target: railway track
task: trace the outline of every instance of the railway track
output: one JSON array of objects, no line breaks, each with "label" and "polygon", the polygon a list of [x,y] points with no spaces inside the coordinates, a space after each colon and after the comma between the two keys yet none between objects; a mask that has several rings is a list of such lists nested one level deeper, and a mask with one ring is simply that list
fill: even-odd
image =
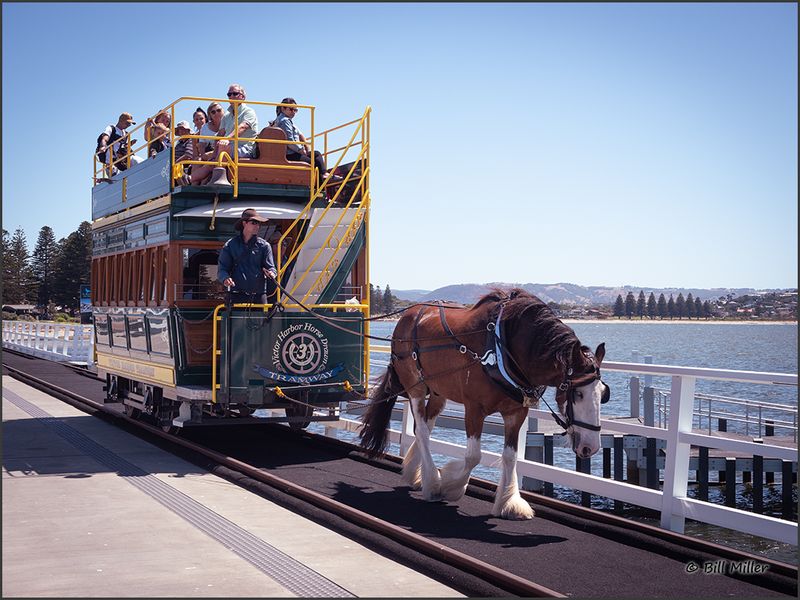
[{"label": "railway track", "polygon": [[[392,556],[472,596],[508,596],[555,597],[571,595],[603,597],[661,597],[695,595],[796,596],[797,568],[567,503],[535,495],[527,495],[538,513],[534,521],[508,522],[488,516],[494,490],[492,484],[474,478],[464,499],[454,504],[423,502],[400,484],[398,459],[368,460],[353,445],[308,433],[296,434],[278,425],[236,427],[234,436],[217,429],[189,430],[177,437],[164,434],[159,428],[127,417],[114,404],[102,405],[102,380],[55,363],[4,353],[3,365],[9,374],[81,408],[109,419],[210,470],[275,501],[307,515]],[[740,563],[753,560],[768,565],[768,571],[759,577],[714,577],[686,574],[686,564],[719,561]]]}]

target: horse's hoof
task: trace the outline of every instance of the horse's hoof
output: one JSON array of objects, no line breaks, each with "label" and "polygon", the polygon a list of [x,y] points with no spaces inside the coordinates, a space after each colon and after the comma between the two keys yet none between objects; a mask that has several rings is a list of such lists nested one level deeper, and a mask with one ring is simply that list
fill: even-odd
[{"label": "horse's hoof", "polygon": [[510,501],[499,511],[493,511],[493,516],[508,520],[530,520],[535,516],[535,512],[529,504],[520,498],[516,501]]}]

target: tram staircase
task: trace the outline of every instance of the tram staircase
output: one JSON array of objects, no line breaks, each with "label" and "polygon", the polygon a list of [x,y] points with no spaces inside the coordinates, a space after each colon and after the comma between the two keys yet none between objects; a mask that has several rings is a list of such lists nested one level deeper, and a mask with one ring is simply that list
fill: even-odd
[{"label": "tram staircase", "polygon": [[364,214],[367,206],[361,206],[352,208],[337,208],[333,207],[312,209],[305,238],[297,255],[285,286],[291,295],[306,305],[332,303],[354,265],[365,240]]}]

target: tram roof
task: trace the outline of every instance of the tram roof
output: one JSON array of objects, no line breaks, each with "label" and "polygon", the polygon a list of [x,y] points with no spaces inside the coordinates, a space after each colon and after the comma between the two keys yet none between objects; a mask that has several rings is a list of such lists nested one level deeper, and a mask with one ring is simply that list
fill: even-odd
[{"label": "tram roof", "polygon": [[[216,211],[213,203],[190,208],[173,215],[177,217],[205,217],[210,218],[215,215],[217,219],[239,219],[245,209],[254,209],[263,217],[275,219],[296,219],[302,212],[303,206],[294,205],[283,202],[273,202],[265,201],[251,202],[234,201],[232,202],[219,202],[216,206]],[[303,217],[308,219],[308,213]]]}]

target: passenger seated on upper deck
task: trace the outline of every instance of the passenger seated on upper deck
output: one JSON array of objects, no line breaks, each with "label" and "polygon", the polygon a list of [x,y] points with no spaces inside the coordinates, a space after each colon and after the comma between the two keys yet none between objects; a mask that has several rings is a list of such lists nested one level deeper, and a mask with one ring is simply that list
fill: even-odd
[{"label": "passenger seated on upper deck", "polygon": [[[219,136],[230,137],[234,136],[234,130],[238,128],[238,138],[253,139],[257,137],[258,123],[255,111],[244,103],[246,96],[244,88],[240,85],[235,83],[230,85],[227,95],[230,100],[241,100],[238,106],[238,121],[234,122],[236,109],[233,101],[222,119]],[[256,144],[252,142],[239,142],[238,149],[238,157],[251,158],[255,157]],[[225,150],[233,158],[232,153],[229,149],[231,142],[221,139],[217,144],[218,154]]]},{"label": "passenger seated on upper deck", "polygon": [[[208,115],[199,105],[193,114],[193,122],[195,126],[194,135],[200,135],[202,128],[208,121]],[[194,138],[193,143],[193,152],[194,156],[200,156],[199,144],[200,140]]]},{"label": "passenger seated on upper deck", "polygon": [[[238,107],[238,126],[234,124],[234,103],[230,104],[228,110],[222,118],[217,130],[217,135],[226,137],[234,135],[234,129],[238,128],[238,138],[256,139],[258,127],[258,121],[254,110],[241,101]],[[215,143],[214,152],[201,158],[205,160],[217,160],[221,153],[225,152],[233,159],[230,142],[226,140],[220,140]],[[213,165],[196,165],[192,175],[192,184],[200,184],[213,172]],[[255,142],[240,142],[238,148],[238,157],[254,158],[256,146]],[[231,84],[227,95],[232,100],[244,100],[246,96],[243,87],[238,84]],[[212,107],[217,106],[221,112],[220,104],[214,103],[209,106],[209,116],[214,123],[218,113]]]},{"label": "passenger seated on upper deck", "polygon": [[[200,130],[199,135],[208,136],[216,136],[220,129],[223,116],[223,107],[217,102],[212,102],[208,107],[208,121],[204,123]],[[215,141],[212,139],[199,139],[198,142],[197,160],[211,161],[215,158],[216,152]],[[190,183],[193,185],[201,185],[205,179],[210,177],[213,167],[208,165],[194,165],[192,169]]]},{"label": "passenger seated on upper deck", "polygon": [[[97,138],[96,154],[99,161],[107,165],[108,161],[107,147],[111,143],[113,160],[116,161],[127,155],[129,146],[135,144],[136,140],[129,140],[129,134],[124,131],[131,125],[135,124],[132,115],[127,112],[123,112],[119,117],[116,125],[109,124]],[[127,169],[127,160],[120,160],[112,168],[106,167],[104,171],[109,177],[114,174],[117,170],[122,171]]]},{"label": "passenger seated on upper deck", "polygon": [[149,118],[146,123],[145,130],[145,138],[148,143],[148,156],[151,158],[166,148],[170,147],[171,115],[166,111],[161,111],[153,118]]},{"label": "passenger seated on upper deck", "polygon": [[186,160],[192,160],[194,155],[193,139],[182,137],[191,134],[191,126],[187,121],[183,120],[176,124],[175,131],[177,141],[175,145],[175,163],[176,163]]},{"label": "passenger seated on upper deck", "polygon": [[[305,136],[297,129],[292,120],[299,110],[296,106],[276,106],[277,118],[269,125],[281,128],[285,132],[287,141],[296,142],[307,142]],[[295,143],[286,146],[287,159],[291,161],[301,161],[310,164],[311,160],[309,147],[301,143]],[[315,149],[314,154],[314,163],[317,169],[317,180],[318,186],[323,177],[328,177],[327,168],[324,159],[319,151]],[[297,104],[293,98],[287,97],[280,102],[283,104]]]}]

